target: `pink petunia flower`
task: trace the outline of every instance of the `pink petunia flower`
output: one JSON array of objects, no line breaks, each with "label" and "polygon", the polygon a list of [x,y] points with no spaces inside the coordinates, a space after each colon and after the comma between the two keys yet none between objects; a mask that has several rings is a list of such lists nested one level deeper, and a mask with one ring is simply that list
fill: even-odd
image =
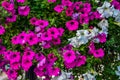
[{"label": "pink petunia flower", "polygon": [[24,3],[26,1],[24,0],[17,0],[18,3]]},{"label": "pink petunia flower", "polygon": [[35,52],[34,52],[31,50],[25,50],[23,56],[23,58],[26,58],[30,60],[34,60],[33,59],[35,55]]},{"label": "pink petunia flower", "polygon": [[65,67],[68,69],[74,68],[76,65],[76,63],[74,61],[70,63],[64,62]]},{"label": "pink petunia flower", "polygon": [[19,62],[21,57],[20,54],[20,52],[12,52],[9,56],[9,60],[11,63],[15,62]]},{"label": "pink petunia flower", "polygon": [[3,1],[2,3],[2,7],[8,11],[10,11],[14,9],[14,4],[12,4],[6,1]]},{"label": "pink petunia flower", "polygon": [[52,40],[52,43],[55,45],[60,45],[61,43],[61,39],[60,38],[56,38]]},{"label": "pink petunia flower", "polygon": [[38,61],[40,61],[46,57],[42,54],[44,53],[37,53],[39,54],[35,54],[35,59]]},{"label": "pink petunia flower", "polygon": [[89,54],[93,54],[95,51],[95,47],[94,42],[90,42],[90,45],[88,46],[89,50]]},{"label": "pink petunia flower", "polygon": [[67,50],[67,51],[63,53],[63,57],[65,62],[70,63],[72,63],[76,58],[75,52],[72,50]]},{"label": "pink petunia flower", "polygon": [[21,64],[23,69],[26,71],[30,70],[29,69],[32,65],[32,61],[24,56],[22,59],[22,64]]},{"label": "pink petunia flower", "polygon": [[6,47],[2,45],[0,45],[0,55],[4,53],[5,50],[6,52]]},{"label": "pink petunia flower", "polygon": [[62,5],[69,7],[73,5],[73,4],[74,3],[69,0],[62,0],[61,3],[62,1]]},{"label": "pink petunia flower", "polygon": [[63,47],[65,48],[62,49],[67,50],[72,50],[73,46],[69,44]]},{"label": "pink petunia flower", "polygon": [[52,40],[52,37],[47,33],[49,32],[43,32],[45,33],[41,34],[41,39],[44,41],[48,41]]},{"label": "pink petunia flower", "polygon": [[17,15],[13,15],[6,18],[7,23],[8,22],[15,22],[17,18]]},{"label": "pink petunia flower", "polygon": [[104,57],[104,50],[101,48],[97,50],[93,53],[94,58],[95,57],[96,58],[100,58]]},{"label": "pink petunia flower", "polygon": [[35,17],[34,17],[30,19],[30,24],[32,24],[33,26],[37,23],[35,22],[39,20]]},{"label": "pink petunia flower", "polygon": [[120,5],[119,7],[120,3],[120,2],[116,0],[112,0],[111,4],[114,5],[115,9],[116,9],[120,10]]},{"label": "pink petunia flower", "polygon": [[79,67],[85,64],[86,60],[86,56],[83,56],[79,55],[76,60],[76,66]]},{"label": "pink petunia flower", "polygon": [[11,80],[16,80],[18,75],[18,73],[14,70],[10,70],[10,68],[7,72],[8,78]]},{"label": "pink petunia flower", "polygon": [[34,45],[38,43],[38,38],[36,34],[32,32],[31,32],[27,34],[27,41],[30,46]]},{"label": "pink petunia flower", "polygon": [[63,35],[64,31],[65,30],[61,27],[59,28],[58,29],[60,37],[61,36]]},{"label": "pink petunia flower", "polygon": [[78,1],[80,2],[75,2],[73,5],[73,7],[76,9],[74,10],[79,10],[83,5],[82,1]]},{"label": "pink petunia flower", "polygon": [[53,76],[58,76],[60,73],[60,69],[56,67],[50,67],[52,68],[48,68],[48,75],[52,77]]},{"label": "pink petunia flower", "polygon": [[61,13],[64,9],[63,5],[56,5],[54,8],[54,9],[57,13]]},{"label": "pink petunia flower", "polygon": [[51,47],[51,46],[50,42],[44,41],[42,43],[42,47],[46,49],[52,48]]},{"label": "pink petunia flower", "polygon": [[20,62],[11,62],[10,64],[10,68],[15,70],[19,70],[20,68]]},{"label": "pink petunia flower", "polygon": [[66,10],[66,16],[72,16],[73,12],[74,12],[73,9],[74,8],[68,7]]},{"label": "pink petunia flower", "polygon": [[57,58],[53,53],[49,53],[47,56],[47,58],[50,62],[51,61],[55,62],[57,59]]},{"label": "pink petunia flower", "polygon": [[1,24],[0,26],[0,35],[3,35],[5,33],[5,29]]},{"label": "pink petunia flower", "polygon": [[38,20],[35,22],[35,26],[39,26],[39,27],[44,29],[45,28],[49,25],[49,22],[46,20]]},{"label": "pink petunia flower", "polygon": [[80,17],[80,22],[79,20],[80,24],[88,24],[89,22],[89,18],[87,14],[81,14]]},{"label": "pink petunia flower", "polygon": [[79,23],[75,20],[71,20],[67,22],[66,21],[66,26],[69,31],[73,31],[78,29],[79,25]]},{"label": "pink petunia flower", "polygon": [[13,36],[11,42],[13,43],[11,44],[17,45],[15,44],[19,44],[18,37],[19,36]]},{"label": "pink petunia flower", "polygon": [[106,37],[107,37],[105,33],[101,33],[100,35],[99,33],[97,37],[101,43],[107,42],[106,41]]},{"label": "pink petunia flower", "polygon": [[26,43],[27,41],[27,33],[24,31],[18,35],[17,38],[18,39],[18,43],[22,45]]},{"label": "pink petunia flower", "polygon": [[6,60],[10,60],[10,55],[14,53],[10,50],[8,50],[4,52],[4,59]]},{"label": "pink petunia flower", "polygon": [[28,15],[30,11],[30,7],[28,6],[20,6],[19,5],[18,10],[19,15],[23,16],[27,16]]},{"label": "pink petunia flower", "polygon": [[50,36],[54,38],[58,38],[59,36],[59,32],[57,28],[56,27],[52,27],[47,30],[47,31]]},{"label": "pink petunia flower", "polygon": [[44,73],[45,69],[44,67],[37,67],[39,68],[35,68],[34,71],[37,76],[41,77],[45,75],[45,71]]}]

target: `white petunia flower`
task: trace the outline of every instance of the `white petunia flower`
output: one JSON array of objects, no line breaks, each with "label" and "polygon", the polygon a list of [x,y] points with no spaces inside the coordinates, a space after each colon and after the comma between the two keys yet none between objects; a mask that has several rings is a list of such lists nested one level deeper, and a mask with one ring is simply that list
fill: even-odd
[{"label": "white petunia flower", "polygon": [[107,18],[113,15],[112,9],[114,8],[110,6],[112,5],[108,2],[106,0],[103,5],[101,6],[103,7],[98,7],[97,10],[101,15],[101,17],[106,17]]},{"label": "white petunia flower", "polygon": [[117,69],[119,69],[115,71],[116,75],[120,77],[120,66],[117,66]]},{"label": "white petunia flower", "polygon": [[120,10],[113,8],[113,17],[118,17],[116,16],[120,15]]},{"label": "white petunia flower", "polygon": [[115,19],[116,22],[120,22],[120,12],[119,14]]},{"label": "white petunia flower", "polygon": [[93,75],[89,73],[85,73],[84,75],[83,73],[84,80],[96,80],[95,75]]},{"label": "white petunia flower", "polygon": [[78,42],[77,37],[74,37],[67,40],[70,41],[70,44],[75,47],[79,47],[79,46]]},{"label": "white petunia flower", "polygon": [[98,35],[99,30],[95,27],[90,31],[89,38],[90,39]]},{"label": "white petunia flower", "polygon": [[98,26],[102,29],[104,27],[108,27],[109,25],[108,26],[108,21],[105,19],[104,19],[98,23]]},{"label": "white petunia flower", "polygon": [[87,30],[77,30],[76,37],[77,35],[77,39],[80,45],[81,44],[86,44],[87,43],[89,38],[88,39],[89,35],[89,31]]},{"label": "white petunia flower", "polygon": [[88,37],[84,36],[79,36],[81,37],[77,37],[77,39],[79,43],[79,45],[82,44],[86,44],[88,41]]},{"label": "white petunia flower", "polygon": [[68,79],[71,77],[72,73],[73,72],[68,72],[70,73],[62,71],[61,70],[61,75],[52,79],[53,80],[70,80],[72,79]]},{"label": "white petunia flower", "polygon": [[76,36],[88,36],[89,35],[89,31],[87,30],[77,30]]}]

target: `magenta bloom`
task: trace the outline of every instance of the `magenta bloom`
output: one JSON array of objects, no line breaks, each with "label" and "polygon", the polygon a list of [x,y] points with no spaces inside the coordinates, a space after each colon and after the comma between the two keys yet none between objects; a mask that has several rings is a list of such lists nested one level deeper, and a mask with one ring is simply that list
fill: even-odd
[{"label": "magenta bloom", "polygon": [[15,45],[20,43],[17,42],[19,42],[18,40],[18,36],[13,36],[11,42],[13,42],[11,43]]},{"label": "magenta bloom", "polygon": [[84,3],[83,6],[84,7],[83,10],[85,13],[89,13],[91,10],[91,4],[89,3]]},{"label": "magenta bloom", "polygon": [[69,31],[73,31],[78,29],[79,25],[79,23],[75,20],[71,20],[67,22],[66,21],[66,26]]},{"label": "magenta bloom", "polygon": [[4,53],[5,50],[6,52],[6,47],[1,45],[0,46],[0,55]]},{"label": "magenta bloom", "polygon": [[8,50],[4,52],[4,59],[6,60],[10,60],[10,55],[14,53],[10,50]]},{"label": "magenta bloom", "polygon": [[18,75],[18,73],[14,70],[10,70],[10,68],[7,72],[8,78],[11,80],[16,80]]},{"label": "magenta bloom", "polygon": [[44,41],[48,41],[52,40],[52,37],[47,33],[49,32],[45,32],[41,35],[41,39]]},{"label": "magenta bloom", "polygon": [[17,18],[17,15],[13,15],[6,18],[7,23],[8,22],[15,22]]},{"label": "magenta bloom", "polygon": [[35,53],[31,50],[25,50],[24,53],[23,58],[28,58],[26,59],[32,60],[35,55]]},{"label": "magenta bloom", "polygon": [[62,49],[66,50],[70,50],[74,47],[73,46],[69,44],[63,47],[65,48]]},{"label": "magenta bloom", "polygon": [[120,11],[120,5],[119,7],[120,3],[120,2],[119,2],[116,0],[112,0],[112,5],[114,5],[115,9],[119,9]]},{"label": "magenta bloom", "polygon": [[37,53],[39,54],[35,54],[35,59],[38,61],[40,61],[46,57],[42,54],[44,53]]},{"label": "magenta bloom", "polygon": [[62,5],[69,7],[73,5],[72,4],[74,3],[69,0],[62,0]]},{"label": "magenta bloom", "polygon": [[18,43],[22,45],[26,43],[27,41],[27,36],[26,32],[22,31],[24,32],[20,33],[17,37],[18,39]]},{"label": "magenta bloom", "polygon": [[74,12],[72,8],[73,7],[68,7],[66,10],[66,16],[72,16],[73,12]]},{"label": "magenta bloom", "polygon": [[54,62],[58,59],[57,58],[53,53],[51,53],[47,55],[47,59],[50,61]]},{"label": "magenta bloom", "polygon": [[60,69],[56,67],[55,68],[51,67],[52,68],[48,68],[48,75],[51,76],[58,76],[60,73]]},{"label": "magenta bloom", "polygon": [[49,4],[51,1],[51,3],[55,3],[57,1],[55,0],[48,0]]},{"label": "magenta bloom", "polygon": [[19,5],[18,10],[19,15],[23,16],[27,16],[29,14],[30,10],[29,6],[20,6]]},{"label": "magenta bloom", "polygon": [[88,46],[89,48],[89,53],[92,54],[95,52],[95,47],[94,42],[90,42],[90,45]]},{"label": "magenta bloom", "polygon": [[43,40],[42,45],[42,47],[46,49],[51,48],[51,46],[50,42],[46,42],[48,41],[44,42]]},{"label": "magenta bloom", "polygon": [[78,10],[82,7],[80,6],[84,6],[83,5],[82,1],[78,1],[80,2],[75,2],[73,6],[75,9],[76,10]]},{"label": "magenta bloom", "polygon": [[68,63],[72,63],[76,58],[75,52],[73,50],[69,50],[64,53],[63,54],[64,61]]},{"label": "magenta bloom", "polygon": [[85,64],[86,60],[86,56],[83,56],[79,55],[76,60],[76,66],[79,67]]},{"label": "magenta bloom", "polygon": [[5,33],[5,29],[1,24],[0,26],[0,35],[3,35]]},{"label": "magenta bloom", "polygon": [[64,29],[60,27],[59,29],[58,27],[59,35],[62,36],[64,32]]},{"label": "magenta bloom", "polygon": [[57,28],[56,27],[52,27],[47,30],[47,31],[49,35],[53,38],[58,38],[59,34],[59,32]]},{"label": "magenta bloom", "polygon": [[81,14],[80,17],[80,24],[88,24],[89,22],[89,16],[86,14]]},{"label": "magenta bloom", "polygon": [[32,23],[33,27],[38,19],[35,17],[34,17],[30,19],[30,23],[31,25]]},{"label": "magenta bloom", "polygon": [[37,76],[41,77],[45,75],[45,71],[44,73],[45,68],[43,67],[37,67],[39,68],[35,68],[34,71]]},{"label": "magenta bloom", "polygon": [[68,69],[74,68],[76,65],[75,61],[74,61],[70,63],[64,62],[65,67]]},{"label": "magenta bloom", "polygon": [[27,41],[30,46],[34,45],[38,43],[38,38],[36,34],[32,32],[31,32],[27,34]]},{"label": "magenta bloom", "polygon": [[29,69],[32,65],[32,61],[24,56],[22,59],[22,64],[21,64],[23,69],[26,71],[30,70]]},{"label": "magenta bloom", "polygon": [[46,28],[49,24],[50,23],[46,20],[38,20],[35,22],[35,26],[39,26],[41,28]]},{"label": "magenta bloom", "polygon": [[6,1],[3,1],[2,3],[2,7],[8,11],[10,11],[14,9],[14,4],[12,4]]},{"label": "magenta bloom", "polygon": [[92,14],[95,16],[95,19],[101,19],[100,15],[101,17],[101,14],[97,11]]},{"label": "magenta bloom", "polygon": [[106,41],[106,37],[107,37],[105,33],[102,33],[97,36],[97,37],[101,43],[107,42]]},{"label": "magenta bloom", "polygon": [[10,63],[10,68],[15,70],[19,70],[20,66],[20,63],[18,62],[14,62]]},{"label": "magenta bloom", "polygon": [[61,43],[61,39],[59,38],[55,38],[57,39],[53,39],[52,42],[54,45],[60,45]]},{"label": "magenta bloom", "polygon": [[20,54],[20,52],[12,52],[9,56],[10,63],[11,61],[12,63],[15,62],[19,62],[21,57]]},{"label": "magenta bloom", "polygon": [[18,3],[24,3],[26,1],[24,0],[17,0]]},{"label": "magenta bloom", "polygon": [[104,57],[104,51],[101,47],[100,49],[96,50],[93,54],[95,58],[100,58]]},{"label": "magenta bloom", "polygon": [[57,13],[61,13],[64,9],[63,5],[58,5],[54,7],[54,9]]}]

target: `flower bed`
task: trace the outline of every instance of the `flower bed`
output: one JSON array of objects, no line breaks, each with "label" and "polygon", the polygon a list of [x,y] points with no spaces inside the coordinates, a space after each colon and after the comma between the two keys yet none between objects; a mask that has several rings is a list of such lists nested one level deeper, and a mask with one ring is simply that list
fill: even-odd
[{"label": "flower bed", "polygon": [[93,0],[48,0],[5,0],[0,2],[1,3],[0,10],[1,11],[0,16],[0,69],[7,74],[7,77],[11,80],[38,80],[36,79],[45,80],[82,80],[80,79],[89,80],[100,80],[104,79],[113,80],[117,80],[120,76],[120,71],[119,67],[120,63],[120,38],[119,40],[120,34],[120,0],[109,0],[105,1]]}]

